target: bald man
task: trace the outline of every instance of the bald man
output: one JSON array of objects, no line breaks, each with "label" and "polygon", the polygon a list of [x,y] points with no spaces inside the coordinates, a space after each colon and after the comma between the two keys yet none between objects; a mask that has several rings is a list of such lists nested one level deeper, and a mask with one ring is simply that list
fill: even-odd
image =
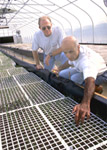
[{"label": "bald man", "polygon": [[59,74],[59,76],[61,76],[68,79],[70,78],[71,80],[80,85],[83,85],[84,83],[84,95],[82,100],[80,104],[76,105],[73,109],[73,113],[75,113],[75,120],[77,125],[79,125],[79,121],[80,122],[84,123],[84,119],[86,115],[88,120],[90,116],[90,105],[91,99],[93,95],[95,90],[95,86],[99,87],[102,83],[107,83],[107,69],[106,64],[103,59],[99,54],[92,50],[86,47],[80,46],[77,41],[75,37],[70,36],[65,38],[64,39],[62,42],[61,49],[65,54],[69,60],[67,61],[62,65],[58,68]]},{"label": "bald man", "polygon": [[[55,61],[60,61],[62,65],[63,64],[64,64],[67,59],[67,58],[63,52],[61,53],[60,49],[61,43],[64,37],[64,35],[62,31],[59,27],[53,27],[52,24],[51,19],[47,16],[43,16],[39,18],[38,22],[39,28],[40,30],[35,33],[34,36],[32,44],[32,51],[34,59],[36,64],[36,68],[38,69],[42,69],[44,68],[49,70],[50,72],[54,67]],[[44,54],[44,66],[41,65],[38,54],[38,49],[41,48],[43,50]]]}]

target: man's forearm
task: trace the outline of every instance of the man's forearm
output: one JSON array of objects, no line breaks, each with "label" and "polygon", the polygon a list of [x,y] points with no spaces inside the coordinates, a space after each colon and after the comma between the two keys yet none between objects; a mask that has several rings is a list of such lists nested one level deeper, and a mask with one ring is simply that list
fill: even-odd
[{"label": "man's forearm", "polygon": [[38,57],[38,52],[36,51],[32,51],[33,56],[34,60],[36,63],[36,65],[40,64],[39,55]]},{"label": "man's forearm", "polygon": [[52,56],[55,56],[61,53],[62,52],[61,48],[59,48],[51,52]]},{"label": "man's forearm", "polygon": [[63,70],[71,66],[67,63],[69,62],[67,60],[64,64],[58,67],[59,71]]},{"label": "man's forearm", "polygon": [[86,104],[90,105],[91,99],[94,93],[95,89],[95,82],[94,78],[90,77],[86,79],[85,82],[84,95],[82,102],[84,103],[88,103]]}]

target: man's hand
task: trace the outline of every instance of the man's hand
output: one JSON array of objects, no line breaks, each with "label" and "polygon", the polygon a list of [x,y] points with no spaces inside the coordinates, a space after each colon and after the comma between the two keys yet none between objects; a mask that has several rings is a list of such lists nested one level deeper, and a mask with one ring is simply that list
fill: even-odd
[{"label": "man's hand", "polygon": [[[51,52],[46,56],[45,60],[45,64],[48,66],[49,66],[49,62],[51,57],[54,56],[55,56],[61,53],[62,52],[62,48],[60,46],[59,48]],[[51,55],[50,56],[50,54],[51,54]]]},{"label": "man's hand", "polygon": [[60,75],[59,74],[59,70],[58,67],[54,67],[56,68],[52,69],[52,72],[57,75],[56,76]]},{"label": "man's hand", "polygon": [[45,59],[45,63],[48,67],[49,66],[49,62],[51,57],[50,56],[49,54],[48,54]]},{"label": "man's hand", "polygon": [[43,69],[43,66],[39,64],[37,66],[36,64],[36,69]]},{"label": "man's hand", "polygon": [[90,106],[87,105],[89,104],[84,103],[80,103],[82,104],[76,104],[78,105],[74,106],[72,113],[75,113],[75,122],[77,126],[78,126],[81,121],[82,125],[84,122],[85,116],[87,116],[87,121],[90,117]]},{"label": "man's hand", "polygon": [[74,107],[72,112],[75,113],[75,121],[78,126],[80,121],[82,124],[84,121],[85,116],[86,116],[88,120],[90,117],[90,106],[91,100],[95,90],[95,79],[93,77],[89,77],[85,79],[85,83],[84,94],[82,101],[82,102]]}]

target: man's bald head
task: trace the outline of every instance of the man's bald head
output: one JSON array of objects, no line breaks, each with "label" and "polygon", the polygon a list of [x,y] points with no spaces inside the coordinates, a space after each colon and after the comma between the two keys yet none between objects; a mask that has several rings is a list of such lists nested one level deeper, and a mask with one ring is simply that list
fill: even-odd
[{"label": "man's bald head", "polygon": [[78,43],[75,37],[71,36],[67,36],[69,37],[65,37],[62,42],[62,45],[61,46],[64,51],[67,50],[71,50],[72,48],[72,50],[78,47]]},{"label": "man's bald head", "polygon": [[62,50],[66,55],[69,59],[70,60],[72,61],[77,59],[79,55],[79,50],[80,52],[79,48],[80,50],[80,46],[77,41],[75,37],[71,36],[67,36],[69,37],[65,37],[62,42],[61,47]]}]

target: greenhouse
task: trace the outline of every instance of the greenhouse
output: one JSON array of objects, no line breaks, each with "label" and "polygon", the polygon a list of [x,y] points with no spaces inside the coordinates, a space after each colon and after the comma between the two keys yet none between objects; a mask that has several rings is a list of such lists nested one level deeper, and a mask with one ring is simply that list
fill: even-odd
[{"label": "greenhouse", "polygon": [[[50,0],[0,0],[0,150],[107,150],[107,82],[104,83],[102,85],[103,90],[100,92],[95,91],[92,96],[90,107],[90,117],[87,121],[86,115],[84,118],[84,124],[80,118],[80,124],[76,126],[76,115],[73,113],[74,107],[81,103],[85,92],[85,86],[76,83],[69,79],[64,78],[57,74],[56,75],[55,69],[59,66],[61,62],[56,62],[54,67],[51,71],[45,68],[37,69],[35,62],[34,54],[32,52],[35,33],[43,32],[44,34],[50,30],[48,25],[41,28],[39,20],[40,17],[47,16],[52,20],[52,29],[57,27],[64,33],[66,37],[75,37],[77,40],[79,45],[90,48],[96,53],[100,54],[104,61],[107,68],[107,0],[56,0],[58,1]],[[39,45],[38,54],[41,64],[44,65],[44,49]],[[107,70],[106,68],[104,79],[106,76],[106,81],[107,81]],[[55,56],[50,56],[54,53],[49,53],[50,58]],[[46,41],[42,41],[43,45]],[[93,60],[97,62],[99,60]]]}]

